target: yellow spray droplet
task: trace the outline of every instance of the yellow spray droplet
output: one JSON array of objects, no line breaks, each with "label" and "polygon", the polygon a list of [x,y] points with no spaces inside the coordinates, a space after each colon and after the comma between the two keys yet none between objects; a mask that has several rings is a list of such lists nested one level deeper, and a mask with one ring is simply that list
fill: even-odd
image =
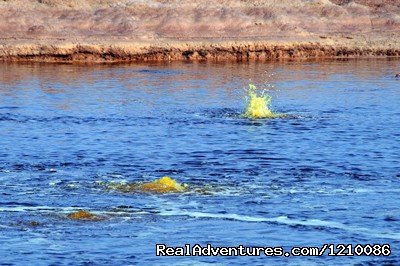
[{"label": "yellow spray droplet", "polygon": [[279,115],[280,114],[275,114],[269,107],[272,97],[265,93],[265,91],[262,92],[261,95],[258,95],[256,86],[252,84],[249,84],[248,95],[248,100],[246,110],[243,116],[247,118],[257,119],[274,118],[278,117]]}]

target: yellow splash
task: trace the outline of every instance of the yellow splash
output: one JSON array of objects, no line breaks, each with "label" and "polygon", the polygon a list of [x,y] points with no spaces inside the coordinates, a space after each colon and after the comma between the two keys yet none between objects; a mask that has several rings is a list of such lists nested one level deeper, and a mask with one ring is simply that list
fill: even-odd
[{"label": "yellow splash", "polygon": [[180,184],[175,180],[168,176],[165,176],[157,180],[147,183],[141,184],[139,187],[140,190],[144,192],[162,193],[181,192],[185,191],[186,189],[185,185]]},{"label": "yellow splash", "polygon": [[263,91],[260,96],[257,93],[257,89],[255,85],[251,84],[249,84],[248,97],[248,101],[245,113],[242,115],[247,118],[258,119],[275,118],[279,116],[279,115],[274,113],[269,107],[272,97],[267,94]]},{"label": "yellow splash", "polygon": [[111,183],[105,184],[108,189],[113,190],[117,190],[126,193],[148,192],[153,193],[170,193],[183,192],[188,190],[188,186],[185,184],[181,184],[169,176],[165,176],[159,179],[150,182],[142,183]]}]

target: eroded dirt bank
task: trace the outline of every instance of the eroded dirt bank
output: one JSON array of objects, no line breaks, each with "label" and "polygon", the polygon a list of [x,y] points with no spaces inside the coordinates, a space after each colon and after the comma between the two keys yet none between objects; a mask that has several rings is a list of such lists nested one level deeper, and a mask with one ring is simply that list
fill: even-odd
[{"label": "eroded dirt bank", "polygon": [[363,56],[400,56],[400,0],[290,0],[275,1],[243,0],[197,0],[189,1],[167,0],[121,0],[117,1],[105,0],[39,0],[35,1],[13,0],[0,1],[0,60],[15,61],[83,61],[88,62],[190,60],[239,61],[296,58],[354,57]]},{"label": "eroded dirt bank", "polygon": [[291,43],[271,42],[257,42],[239,41],[237,42],[226,42],[204,43],[188,42],[183,44],[178,42],[153,44],[147,43],[118,42],[113,44],[67,43],[44,44],[19,43],[12,45],[0,46],[0,56],[3,60],[12,61],[43,61],[52,62],[75,61],[105,62],[110,61],[116,62],[121,61],[153,61],[186,60],[243,61],[297,58],[324,58],[339,57],[400,56],[400,46],[375,45],[371,46],[365,45],[357,45],[357,43],[333,44],[321,42],[295,42]]}]

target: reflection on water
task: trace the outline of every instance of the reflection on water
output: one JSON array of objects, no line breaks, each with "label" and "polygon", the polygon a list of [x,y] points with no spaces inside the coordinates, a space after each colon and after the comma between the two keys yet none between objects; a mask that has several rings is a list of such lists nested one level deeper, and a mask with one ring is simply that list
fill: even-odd
[{"label": "reflection on water", "polygon": [[[398,81],[392,77],[399,65],[399,60],[337,60],[317,62],[313,61],[237,64],[183,63],[139,65],[0,64],[0,230],[4,244],[0,248],[3,263],[16,263],[28,259],[50,264],[116,263],[121,264],[166,262],[177,265],[206,263],[261,264],[269,263],[285,265],[348,264],[398,264],[400,217],[399,157],[400,97]],[[388,258],[379,257],[301,258],[210,258],[204,257],[160,259],[155,257],[155,243],[163,243],[173,246],[198,243],[225,246],[249,245],[258,246],[317,246],[326,243],[391,243],[393,255]],[[267,93],[273,98],[270,109],[287,115],[287,119],[245,119],[242,115],[246,108],[246,86],[250,83],[263,87],[272,84]],[[161,181],[172,184],[175,179],[189,188],[182,193],[127,193],[120,189],[110,189],[113,185],[125,187],[147,184],[151,187],[160,185],[157,180],[164,175],[174,179]],[[101,217],[95,221],[67,219],[69,217],[87,217]]]}]

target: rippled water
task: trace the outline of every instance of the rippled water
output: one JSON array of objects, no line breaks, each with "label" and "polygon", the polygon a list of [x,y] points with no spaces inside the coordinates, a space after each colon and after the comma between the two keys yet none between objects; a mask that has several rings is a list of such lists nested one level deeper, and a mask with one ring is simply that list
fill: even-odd
[{"label": "rippled water", "polygon": [[[157,264],[190,265],[203,263],[307,265],[336,264],[399,264],[400,220],[400,132],[400,81],[394,78],[400,60],[359,60],[352,61],[294,62],[259,64],[214,64],[112,65],[0,64],[0,263],[22,264],[27,261],[34,261],[38,264]],[[155,243],[177,246],[197,243],[218,246],[282,246],[288,249],[293,246],[317,246],[326,243],[390,243],[393,254],[389,257],[274,257],[190,257],[160,258],[155,256]],[[126,193],[104,189],[103,183],[150,181],[168,175],[192,188],[205,189],[207,193],[192,192],[162,195]],[[239,116],[245,107],[245,89],[250,82],[269,89],[274,111],[289,114],[288,117],[269,120],[251,120]],[[108,218],[100,221],[73,221],[66,218],[67,213],[80,209],[85,209]]]}]

